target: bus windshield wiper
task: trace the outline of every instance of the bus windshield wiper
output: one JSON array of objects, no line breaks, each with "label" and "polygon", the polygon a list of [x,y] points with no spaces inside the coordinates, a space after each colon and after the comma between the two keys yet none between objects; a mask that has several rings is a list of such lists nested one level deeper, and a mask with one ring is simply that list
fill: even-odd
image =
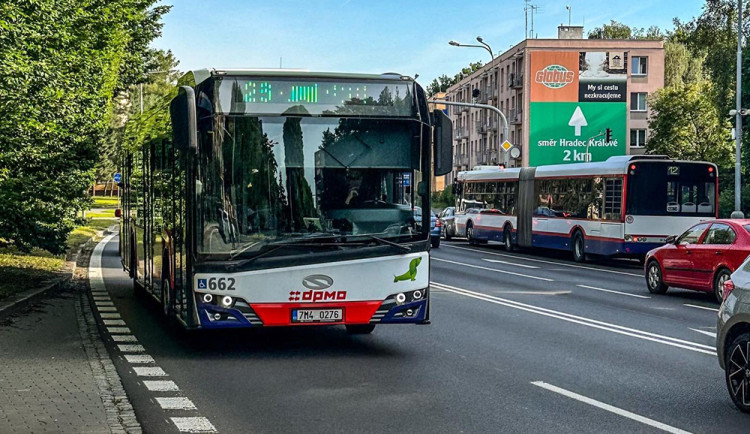
[{"label": "bus windshield wiper", "polygon": [[[338,239],[338,235],[327,235],[325,236],[321,236],[301,238],[265,244],[270,247],[270,248],[240,262],[232,264],[227,264],[227,268],[237,268],[254,261],[254,260],[272,253],[280,249],[290,247],[314,247],[318,248],[323,247],[333,247],[333,246],[341,248],[343,244]],[[248,250],[244,249],[239,251],[228,258],[230,261],[243,252]],[[332,242],[317,242],[317,240],[322,240],[333,239],[335,240]]]},{"label": "bus windshield wiper", "polygon": [[394,246],[406,252],[411,251],[411,247],[400,244],[383,238],[368,234],[360,235],[366,237],[380,244],[382,244]]}]

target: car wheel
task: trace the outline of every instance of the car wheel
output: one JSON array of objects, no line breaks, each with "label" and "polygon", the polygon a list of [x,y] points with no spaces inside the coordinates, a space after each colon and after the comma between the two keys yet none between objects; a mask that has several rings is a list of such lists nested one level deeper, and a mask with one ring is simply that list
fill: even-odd
[{"label": "car wheel", "polygon": [[730,279],[732,273],[727,269],[722,267],[717,273],[714,279],[714,286],[713,291],[717,302],[721,304],[723,301],[723,286],[726,281]]},{"label": "car wheel", "polygon": [[165,278],[162,283],[161,292],[161,299],[162,311],[165,317],[169,317],[171,310],[171,304],[170,293],[171,295],[169,280]]},{"label": "car wheel", "polygon": [[506,226],[503,232],[503,239],[504,247],[506,251],[511,252],[513,249],[512,238],[510,228]]},{"label": "car wheel", "polygon": [[375,324],[359,324],[355,325],[346,325],[346,330],[348,334],[368,334],[372,333],[375,327]]},{"label": "car wheel", "polygon": [[750,333],[743,333],[734,340],[727,349],[726,365],[725,374],[727,388],[730,396],[736,407],[741,411],[746,413],[750,413],[750,359]]},{"label": "car wheel", "polygon": [[586,257],[585,253],[585,249],[584,238],[580,232],[576,232],[572,240],[572,249],[573,257],[574,261],[580,263],[585,262]]},{"label": "car wheel", "polygon": [[657,261],[653,259],[648,265],[646,273],[646,281],[649,292],[653,294],[663,294],[667,292],[668,287],[663,281],[661,269]]},{"label": "car wheel", "polygon": [[470,221],[469,223],[468,221],[466,231],[466,236],[468,240],[469,244],[474,245],[476,244],[476,240],[474,238],[473,233],[474,235],[473,225]]},{"label": "car wheel", "polygon": [[431,244],[432,248],[439,248],[440,244],[440,238],[438,237],[432,237],[431,240]]}]

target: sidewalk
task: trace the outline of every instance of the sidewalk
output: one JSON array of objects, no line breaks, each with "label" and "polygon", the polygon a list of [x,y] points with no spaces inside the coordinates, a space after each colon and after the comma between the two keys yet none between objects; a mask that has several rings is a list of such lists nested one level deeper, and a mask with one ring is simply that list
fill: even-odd
[{"label": "sidewalk", "polygon": [[140,432],[140,428],[125,395],[119,378],[102,342],[89,304],[87,274],[88,258],[93,245],[80,254],[76,278],[62,289],[41,302],[0,323],[0,433],[61,432],[85,433]]}]

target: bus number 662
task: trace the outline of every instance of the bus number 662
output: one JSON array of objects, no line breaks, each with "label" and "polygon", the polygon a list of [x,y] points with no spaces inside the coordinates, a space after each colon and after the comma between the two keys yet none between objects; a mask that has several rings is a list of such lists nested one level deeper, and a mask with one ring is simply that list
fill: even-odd
[{"label": "bus number 662", "polygon": [[235,278],[210,278],[208,281],[208,290],[235,290]]}]

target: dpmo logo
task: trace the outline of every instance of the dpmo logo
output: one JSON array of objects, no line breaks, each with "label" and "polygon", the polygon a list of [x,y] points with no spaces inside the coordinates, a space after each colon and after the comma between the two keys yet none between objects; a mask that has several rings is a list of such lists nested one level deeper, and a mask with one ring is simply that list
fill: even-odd
[{"label": "dpmo logo", "polygon": [[562,65],[552,64],[536,72],[535,77],[535,82],[543,85],[551,89],[557,89],[562,88],[574,81],[575,76],[575,72],[569,70]]}]

